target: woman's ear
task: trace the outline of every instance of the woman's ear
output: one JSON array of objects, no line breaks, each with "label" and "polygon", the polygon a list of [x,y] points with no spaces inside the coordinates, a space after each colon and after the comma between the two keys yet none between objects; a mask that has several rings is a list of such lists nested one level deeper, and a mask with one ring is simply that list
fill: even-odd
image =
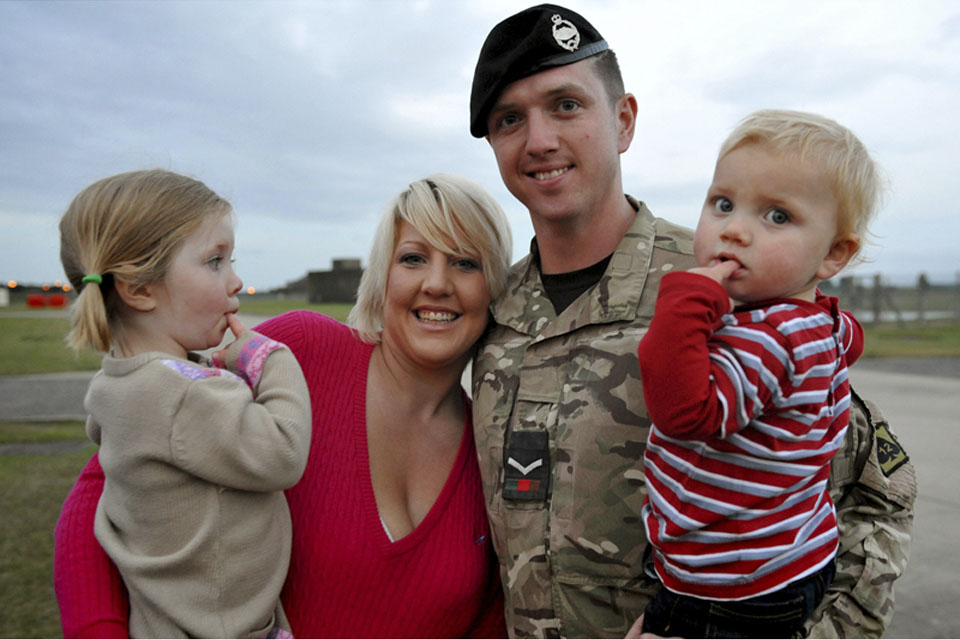
[{"label": "woman's ear", "polygon": [[821,280],[827,280],[843,269],[860,248],[860,237],[856,234],[851,233],[839,238],[835,240],[819,269],[816,274],[817,278]]},{"label": "woman's ear", "polygon": [[114,286],[116,291],[124,303],[131,308],[138,311],[152,311],[156,306],[156,300],[153,284],[140,284],[134,285],[122,279],[114,278]]}]

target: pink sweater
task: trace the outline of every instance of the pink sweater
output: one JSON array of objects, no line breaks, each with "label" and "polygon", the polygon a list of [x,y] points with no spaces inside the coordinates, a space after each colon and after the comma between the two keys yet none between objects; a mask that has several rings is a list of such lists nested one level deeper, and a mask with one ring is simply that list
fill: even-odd
[{"label": "pink sweater", "polygon": [[[379,520],[370,477],[365,424],[366,375],[372,347],[359,341],[347,327],[322,315],[303,311],[286,314],[260,325],[256,331],[288,345],[298,359],[309,386],[313,413],[313,435],[307,469],[299,484],[286,492],[293,523],[293,545],[290,568],[281,599],[296,637],[505,637],[503,602],[490,541],[469,416],[453,471],[428,515],[411,534],[391,544]],[[67,499],[57,527],[54,577],[65,637],[117,637],[126,635],[127,603],[121,580],[93,536],[92,521],[104,479],[95,456],[84,470]]]}]

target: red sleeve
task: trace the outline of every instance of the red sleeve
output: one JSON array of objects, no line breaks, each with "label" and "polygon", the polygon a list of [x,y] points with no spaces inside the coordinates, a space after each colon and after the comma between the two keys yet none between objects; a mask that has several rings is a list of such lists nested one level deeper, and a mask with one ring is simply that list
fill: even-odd
[{"label": "red sleeve", "polygon": [[703,439],[719,432],[724,420],[724,410],[717,398],[716,384],[711,375],[708,341],[714,330],[719,327],[721,317],[729,310],[729,297],[720,285],[706,276],[684,272],[666,274],[661,282],[653,320],[638,349],[644,398],[651,420],[658,428],[675,437]]},{"label": "red sleeve", "polygon": [[844,311],[840,312],[841,321],[845,323],[846,327],[845,338],[843,346],[845,355],[846,363],[848,367],[852,365],[859,359],[863,352],[864,344],[864,333],[862,327],[856,318],[851,313]]},{"label": "red sleeve", "polygon": [[94,535],[94,519],[97,505],[103,489],[104,475],[95,454],[83,470],[66,499],[55,530],[54,573],[54,584],[59,607],[64,638],[128,638],[129,634],[127,626],[129,609],[127,593],[118,570],[99,544]]},{"label": "red sleeve", "polygon": [[864,334],[862,326],[853,314],[839,308],[839,302],[836,297],[826,296],[818,289],[816,293],[816,303],[840,323],[840,347],[844,355],[847,367],[852,366],[862,355],[864,347]]}]

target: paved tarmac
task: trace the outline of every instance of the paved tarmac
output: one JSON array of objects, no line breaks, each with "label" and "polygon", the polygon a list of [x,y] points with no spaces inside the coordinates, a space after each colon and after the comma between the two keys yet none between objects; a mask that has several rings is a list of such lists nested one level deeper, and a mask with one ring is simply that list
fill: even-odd
[{"label": "paved tarmac", "polygon": [[[960,359],[950,358],[865,360],[851,369],[851,379],[859,392],[880,405],[916,468],[920,492],[916,507],[913,546],[906,574],[896,583],[896,614],[885,638],[960,638],[960,616],[957,612],[960,595],[960,556],[955,536],[960,532],[960,440],[956,435],[960,424]],[[84,418],[82,399],[93,372],[16,377],[0,377],[0,420],[52,420]]]},{"label": "paved tarmac", "polygon": [[883,370],[895,363],[887,362],[877,368],[856,364],[851,371],[851,380],[858,392],[876,402],[882,409],[916,468],[919,490],[915,514],[913,542],[907,571],[895,585],[896,613],[885,638],[960,638],[960,558],[956,537],[960,531],[960,441],[957,434],[960,423],[960,377],[949,375],[957,370],[944,359],[927,363],[925,371],[936,371],[938,375],[912,374],[916,363],[903,362],[899,372]]}]

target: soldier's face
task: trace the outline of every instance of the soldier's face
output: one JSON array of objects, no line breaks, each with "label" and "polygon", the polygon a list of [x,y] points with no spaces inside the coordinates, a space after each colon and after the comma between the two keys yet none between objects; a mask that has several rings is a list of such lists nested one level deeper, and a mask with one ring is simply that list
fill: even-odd
[{"label": "soldier's face", "polygon": [[536,224],[538,218],[546,222],[561,222],[598,209],[606,199],[613,198],[622,206],[619,154],[627,149],[632,138],[634,117],[626,96],[612,106],[592,59],[552,69],[518,80],[505,88],[489,114],[487,139],[494,151],[503,181],[512,194],[528,208]]}]

